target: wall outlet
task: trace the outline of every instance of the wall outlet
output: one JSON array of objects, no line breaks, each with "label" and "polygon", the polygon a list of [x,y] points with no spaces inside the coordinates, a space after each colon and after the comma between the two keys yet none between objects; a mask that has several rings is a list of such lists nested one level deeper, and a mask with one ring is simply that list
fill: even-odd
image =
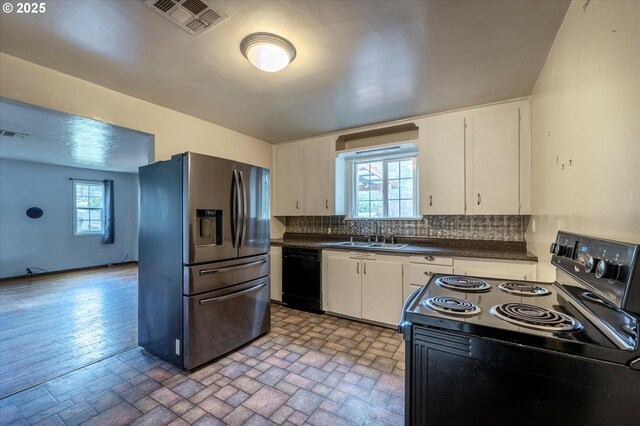
[{"label": "wall outlet", "polygon": [[104,256],[103,253],[98,253],[98,257],[99,259],[103,259]]}]

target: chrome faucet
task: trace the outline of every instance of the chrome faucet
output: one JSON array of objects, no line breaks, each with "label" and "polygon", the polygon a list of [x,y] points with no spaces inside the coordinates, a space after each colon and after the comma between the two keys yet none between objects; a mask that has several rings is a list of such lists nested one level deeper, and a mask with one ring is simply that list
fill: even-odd
[{"label": "chrome faucet", "polygon": [[[375,242],[379,242],[379,223],[376,219],[370,218],[365,220],[367,221],[365,222],[373,222],[373,223],[375,226]],[[370,234],[368,238],[369,242],[371,241],[371,228],[370,229],[369,228]]]}]

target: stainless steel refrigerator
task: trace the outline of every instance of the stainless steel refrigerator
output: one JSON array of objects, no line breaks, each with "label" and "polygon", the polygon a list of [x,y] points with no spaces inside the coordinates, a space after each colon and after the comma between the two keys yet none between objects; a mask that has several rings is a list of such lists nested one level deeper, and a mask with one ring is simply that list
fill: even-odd
[{"label": "stainless steel refrigerator", "polygon": [[159,162],[140,168],[139,255],[139,344],[150,352],[180,367],[192,369],[232,350],[270,330],[269,274],[270,170],[233,161],[188,152],[173,156],[170,160]]}]

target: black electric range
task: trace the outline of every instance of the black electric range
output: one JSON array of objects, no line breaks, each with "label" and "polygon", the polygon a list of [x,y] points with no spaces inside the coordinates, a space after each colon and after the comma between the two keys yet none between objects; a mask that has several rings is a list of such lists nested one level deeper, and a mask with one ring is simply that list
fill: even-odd
[{"label": "black electric range", "polygon": [[405,302],[400,330],[406,341],[406,424],[418,425],[495,424],[640,425],[640,416],[634,408],[640,405],[640,340],[639,334],[640,290],[639,246],[559,232],[552,249],[552,262],[556,267],[556,281],[552,283],[501,280],[484,277],[435,275]]}]

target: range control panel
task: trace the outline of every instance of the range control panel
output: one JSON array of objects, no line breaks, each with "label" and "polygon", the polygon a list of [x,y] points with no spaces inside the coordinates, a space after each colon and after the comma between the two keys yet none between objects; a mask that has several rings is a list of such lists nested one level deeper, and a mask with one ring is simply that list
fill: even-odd
[{"label": "range control panel", "polygon": [[640,314],[640,272],[638,266],[638,258],[640,254],[640,249],[638,245],[602,239],[559,231],[555,242],[551,244],[550,250],[553,255],[552,264],[584,282],[607,297],[613,303],[620,307]]}]

